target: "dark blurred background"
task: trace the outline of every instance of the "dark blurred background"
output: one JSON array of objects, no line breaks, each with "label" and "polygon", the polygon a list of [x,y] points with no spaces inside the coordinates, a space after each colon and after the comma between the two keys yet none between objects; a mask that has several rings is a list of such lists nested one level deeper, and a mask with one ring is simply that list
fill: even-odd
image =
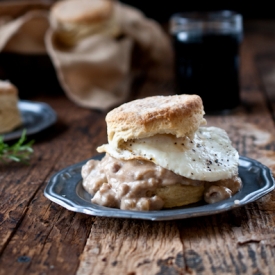
[{"label": "dark blurred background", "polygon": [[263,0],[263,1],[226,1],[228,0],[222,1],[197,1],[193,0],[189,1],[174,0],[162,1],[156,1],[128,0],[121,0],[120,2],[131,5],[138,8],[144,12],[146,16],[154,19],[162,23],[167,21],[172,14],[177,12],[186,11],[198,11],[221,10],[227,9],[229,10],[233,10],[242,14],[244,19],[266,19],[275,18],[275,9],[273,8],[272,1]]},{"label": "dark blurred background", "polygon": [[[48,94],[50,93],[55,94],[63,92],[56,75],[56,73],[49,57],[45,54],[37,55],[19,54],[11,52],[1,52],[0,57],[0,79],[8,79],[16,85],[19,89],[19,94],[22,99],[28,98],[37,94],[37,86],[41,92],[41,90]],[[128,0],[116,0],[123,3],[128,4],[141,10],[146,16],[166,25],[166,24],[173,13],[188,11],[199,11],[222,10],[226,9],[236,11],[242,14],[244,19],[275,19],[275,9],[273,8],[272,1],[263,0],[259,1],[234,1],[224,0],[220,1],[208,0],[193,0],[189,1],[175,0],[160,1]],[[0,0],[0,3],[9,2],[40,2],[45,4],[49,4],[59,1],[57,0]],[[31,77],[32,81],[25,81]],[[0,9],[0,15],[4,11]],[[45,81],[45,76],[47,77],[47,81]],[[261,24],[258,28],[262,28]]]}]

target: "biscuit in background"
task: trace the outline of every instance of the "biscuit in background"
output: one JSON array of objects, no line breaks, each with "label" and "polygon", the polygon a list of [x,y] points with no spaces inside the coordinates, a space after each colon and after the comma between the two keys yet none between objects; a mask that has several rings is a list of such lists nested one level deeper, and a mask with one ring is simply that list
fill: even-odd
[{"label": "biscuit in background", "polygon": [[72,46],[77,43],[81,39],[93,34],[105,34],[115,38],[119,33],[119,28],[118,23],[115,17],[114,7],[115,3],[113,0],[62,0],[55,3],[50,10],[50,22],[51,26],[55,32],[56,37],[63,45]]},{"label": "biscuit in background", "polygon": [[0,134],[3,134],[11,131],[17,128],[18,127],[22,124],[22,120],[18,107],[18,91],[16,87],[11,83],[8,81],[4,81],[0,80]]}]

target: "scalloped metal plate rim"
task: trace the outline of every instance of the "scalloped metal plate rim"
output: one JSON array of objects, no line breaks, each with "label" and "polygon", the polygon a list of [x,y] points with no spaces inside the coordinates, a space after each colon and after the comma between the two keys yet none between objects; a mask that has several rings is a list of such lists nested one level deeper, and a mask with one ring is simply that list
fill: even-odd
[{"label": "scalloped metal plate rim", "polygon": [[[87,160],[78,163],[65,168],[53,175],[50,179],[44,191],[45,197],[54,202],[71,211],[88,214],[89,215],[105,217],[126,218],[150,220],[154,221],[183,219],[187,218],[211,215],[227,211],[247,204],[255,201],[270,192],[275,188],[275,182],[272,174],[269,168],[257,161],[247,157],[240,156],[239,169],[239,174],[243,182],[243,187],[239,192],[230,198],[214,204],[201,204],[191,205],[175,209],[165,209],[157,211],[137,211],[123,210],[105,207],[94,204],[90,201],[91,197],[82,187],[81,168]],[[99,160],[105,155],[101,154],[91,158]]]},{"label": "scalloped metal plate rim", "polygon": [[19,110],[21,114],[23,121],[23,125],[11,132],[3,134],[3,140],[8,141],[20,138],[24,129],[26,129],[26,136],[37,133],[47,128],[55,123],[57,119],[57,116],[55,112],[47,103],[41,102],[36,102],[24,100],[19,100],[18,105]]}]

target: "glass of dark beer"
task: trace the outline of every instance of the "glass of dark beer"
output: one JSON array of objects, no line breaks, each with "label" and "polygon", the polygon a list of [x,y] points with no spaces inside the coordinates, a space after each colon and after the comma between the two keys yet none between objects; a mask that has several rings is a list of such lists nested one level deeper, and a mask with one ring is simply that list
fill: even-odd
[{"label": "glass of dark beer", "polygon": [[239,77],[240,61],[239,52],[240,46],[243,36],[243,30],[242,15],[230,10],[223,10],[219,11],[177,13],[170,17],[170,32],[172,36],[175,53],[175,73],[177,84],[177,93],[194,94],[200,95],[203,101],[205,110],[208,113],[222,112],[233,110],[240,105],[240,88]]}]

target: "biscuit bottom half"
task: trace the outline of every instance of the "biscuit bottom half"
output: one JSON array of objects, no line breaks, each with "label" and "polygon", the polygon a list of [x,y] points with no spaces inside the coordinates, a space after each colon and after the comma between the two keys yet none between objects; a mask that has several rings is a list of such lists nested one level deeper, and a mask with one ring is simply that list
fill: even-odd
[{"label": "biscuit bottom half", "polygon": [[11,131],[14,130],[21,125],[22,125],[22,119],[17,105],[18,101],[17,96],[14,94],[1,94],[1,91],[0,94],[0,135]]},{"label": "biscuit bottom half", "polygon": [[228,179],[212,182],[199,181],[186,178],[153,163],[149,161],[136,159],[130,160],[124,160],[116,159],[107,154],[101,161],[90,159],[82,168],[83,187],[89,194],[93,195],[92,202],[103,206],[128,210],[146,211],[153,210],[159,210],[165,208],[172,208],[187,205],[201,201],[208,203],[214,203],[229,198],[240,190],[242,185],[241,180],[238,176]]}]

